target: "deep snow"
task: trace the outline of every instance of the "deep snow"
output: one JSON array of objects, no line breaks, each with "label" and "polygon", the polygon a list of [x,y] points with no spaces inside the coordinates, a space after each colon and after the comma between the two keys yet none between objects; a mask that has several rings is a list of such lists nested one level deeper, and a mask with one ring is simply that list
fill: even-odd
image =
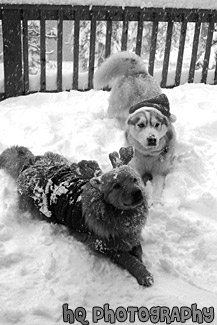
[{"label": "deep snow", "polygon": [[[134,278],[108,261],[94,256],[80,243],[68,236],[64,228],[57,225],[52,225],[32,219],[28,213],[22,214],[17,209],[16,184],[0,169],[0,320],[0,324],[39,325],[56,325],[64,324],[62,320],[62,305],[67,302],[72,310],[82,305],[87,311],[87,319],[91,320],[91,307],[108,303],[111,308],[133,306],[149,308],[153,306],[190,306],[195,302],[199,308],[213,306],[217,310],[217,170],[217,110],[216,106],[217,94],[217,87],[200,84],[187,84],[170,90],[164,90],[170,99],[172,113],[176,114],[177,148],[173,171],[167,176],[161,203],[151,205],[151,184],[149,184],[149,193],[150,213],[147,225],[143,232],[144,263],[154,276],[155,282],[151,288],[140,287]],[[21,97],[8,99],[0,103],[0,152],[7,147],[15,144],[28,146],[35,154],[42,154],[49,150],[62,154],[72,161],[84,159],[96,159],[104,171],[111,168],[107,153],[118,149],[124,143],[124,133],[120,129],[116,120],[106,118],[109,92],[91,90],[87,92],[72,91],[53,94],[39,93]],[[137,318],[135,324],[140,324]],[[217,324],[216,318],[213,323]]]}]

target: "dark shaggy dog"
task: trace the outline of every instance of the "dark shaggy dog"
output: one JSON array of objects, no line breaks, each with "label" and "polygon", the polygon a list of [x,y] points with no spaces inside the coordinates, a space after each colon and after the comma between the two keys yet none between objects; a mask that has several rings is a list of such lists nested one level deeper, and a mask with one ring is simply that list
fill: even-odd
[{"label": "dark shaggy dog", "polygon": [[6,170],[17,182],[19,197],[19,205],[22,210],[27,210],[40,217],[51,222],[63,224],[69,228],[72,235],[78,240],[85,243],[92,250],[110,258],[113,262],[127,270],[136,278],[139,284],[149,287],[153,282],[153,278],[142,262],[142,249],[140,244],[141,232],[147,217],[147,205],[141,180],[137,173],[130,167],[126,165],[133,156],[132,147],[120,149],[120,158],[117,152],[110,154],[110,159],[114,168],[110,171],[103,174],[96,161],[84,161],[71,164],[62,156],[48,152],[42,156],[35,156],[25,147],[14,146],[4,151],[0,156],[0,167]]}]

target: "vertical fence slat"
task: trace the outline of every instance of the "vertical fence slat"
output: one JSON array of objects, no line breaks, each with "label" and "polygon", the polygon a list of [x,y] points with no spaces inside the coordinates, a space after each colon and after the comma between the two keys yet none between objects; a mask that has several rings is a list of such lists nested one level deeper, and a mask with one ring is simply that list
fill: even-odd
[{"label": "vertical fence slat", "polygon": [[121,47],[121,51],[125,51],[127,50],[127,46],[128,30],[128,12],[125,8],[124,12],[123,25],[122,32]]},{"label": "vertical fence slat", "polygon": [[62,53],[63,47],[63,13],[61,10],[58,12],[57,33],[57,91],[62,91],[62,71],[63,51]]},{"label": "vertical fence slat", "polygon": [[93,87],[93,79],[94,71],[95,55],[95,51],[96,33],[96,13],[94,12],[92,12],[91,23],[90,40],[90,46],[89,59],[89,63],[88,80],[88,89],[94,88]]},{"label": "vertical fence slat", "polygon": [[211,48],[213,36],[214,29],[214,25],[213,18],[212,20],[209,24],[207,38],[206,44],[206,48],[204,57],[204,61],[203,65],[202,74],[201,82],[204,83],[206,83],[207,79],[208,70],[210,55]]},{"label": "vertical fence slat", "polygon": [[158,19],[156,15],[157,14],[155,14],[152,27],[151,43],[149,59],[149,67],[148,69],[150,74],[153,75],[154,69],[155,56],[156,50],[157,41],[158,27]]},{"label": "vertical fence slat", "polygon": [[23,59],[24,77],[24,94],[28,94],[29,92],[29,65],[28,46],[28,15],[26,11],[24,9],[23,14]]},{"label": "vertical fence slat", "polygon": [[187,29],[187,21],[185,18],[183,22],[182,20],[180,36],[179,47],[177,62],[175,78],[175,86],[181,85],[180,84],[182,68],[183,59],[184,51],[185,42]]},{"label": "vertical fence slat", "polygon": [[109,16],[107,21],[106,32],[106,36],[105,53],[105,57],[108,57],[111,53],[111,46],[112,30],[112,21],[111,16]]},{"label": "vertical fence slat", "polygon": [[[217,52],[216,54],[216,58],[215,56],[216,62],[216,63],[214,75],[214,85],[217,85]],[[215,22],[214,27],[215,33],[217,30],[217,12],[216,12],[214,17],[215,19],[214,18]],[[216,44],[217,46],[217,43]]]},{"label": "vertical fence slat", "polygon": [[137,31],[136,48],[136,54],[140,56],[141,54],[142,41],[143,29],[143,12],[140,12],[139,15],[139,17]]},{"label": "vertical fence slat", "polygon": [[201,27],[201,17],[202,16],[198,15],[198,20],[195,25],[194,36],[193,40],[193,44],[191,58],[188,81],[189,83],[193,83],[194,80],[195,68],[196,63],[197,59],[197,54],[199,42],[200,31]]},{"label": "vertical fence slat", "polygon": [[217,85],[217,59],[216,61],[216,65],[214,75],[214,85]]},{"label": "vertical fence slat", "polygon": [[167,87],[166,86],[168,72],[169,62],[171,46],[172,37],[173,27],[173,21],[171,20],[169,20],[167,28],[166,42],[165,49],[163,65],[162,77],[161,86],[163,88]]},{"label": "vertical fence slat", "polygon": [[79,46],[80,28],[80,11],[78,8],[75,12],[74,29],[74,38],[73,57],[73,84],[72,89],[78,89],[78,79],[79,61]]},{"label": "vertical fence slat", "polygon": [[2,19],[3,41],[4,64],[5,84],[5,97],[11,97],[21,95],[23,92],[22,62],[22,56],[21,33],[21,13],[19,9],[12,9],[10,10],[2,10]]},{"label": "vertical fence slat", "polygon": [[40,85],[40,91],[42,92],[46,91],[46,37],[45,32],[46,34],[45,21],[45,13],[42,9],[41,11],[40,16],[40,58],[41,66]]}]

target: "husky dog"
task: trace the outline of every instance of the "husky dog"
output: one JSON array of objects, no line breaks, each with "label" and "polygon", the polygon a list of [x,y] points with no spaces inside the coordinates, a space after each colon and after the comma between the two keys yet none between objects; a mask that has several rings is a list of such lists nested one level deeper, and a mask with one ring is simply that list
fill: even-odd
[{"label": "husky dog", "polygon": [[140,57],[133,53],[127,52],[121,52],[112,55],[104,61],[95,74],[94,79],[94,88],[101,89],[109,85],[111,89],[109,98],[108,117],[118,119],[125,130],[127,144],[133,146],[135,150],[135,154],[131,164],[139,173],[145,182],[152,179],[155,180],[156,188],[162,187],[164,177],[169,171],[172,162],[175,146],[175,130],[172,124],[176,119],[175,115],[170,113],[170,106],[167,96],[163,94],[159,85],[155,79],[148,73],[143,61]]},{"label": "husky dog", "polygon": [[28,148],[15,146],[3,151],[0,157],[0,167],[6,170],[16,181],[18,187],[19,201],[19,207],[24,211],[29,211],[35,216],[47,221],[66,225],[73,236],[94,251],[103,255],[121,267],[129,271],[137,280],[140,285],[149,286],[153,283],[153,278],[142,262],[141,232],[147,218],[147,205],[143,183],[137,172],[131,167],[127,165],[133,155],[133,147],[120,149],[120,158],[117,152],[110,154],[110,159],[113,166],[112,170],[106,173],[102,172],[97,162],[84,160],[78,163],[71,164],[62,156],[49,152],[42,156],[34,156]]}]

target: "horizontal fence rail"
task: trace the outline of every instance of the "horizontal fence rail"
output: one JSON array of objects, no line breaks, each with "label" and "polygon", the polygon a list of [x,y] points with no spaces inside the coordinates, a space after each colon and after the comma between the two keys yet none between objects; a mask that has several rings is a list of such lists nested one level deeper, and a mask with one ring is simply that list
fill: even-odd
[{"label": "horizontal fence rail", "polygon": [[[195,74],[200,70],[199,82],[217,84],[217,66],[216,62],[217,54],[217,10],[160,8],[115,7],[97,6],[39,5],[0,5],[0,99],[26,94],[36,91],[58,91],[74,89],[87,90],[93,88],[94,69],[102,63],[105,58],[114,52],[128,50],[135,52],[142,57],[147,65],[149,73],[153,75],[160,71],[158,78],[162,88],[180,85],[185,71],[187,71],[186,81],[190,83],[195,82]],[[212,65],[210,59],[214,54],[214,60]],[[174,72],[172,80],[170,75],[173,68]],[[177,58],[171,58],[175,53]],[[208,76],[212,69],[212,75]]]}]

